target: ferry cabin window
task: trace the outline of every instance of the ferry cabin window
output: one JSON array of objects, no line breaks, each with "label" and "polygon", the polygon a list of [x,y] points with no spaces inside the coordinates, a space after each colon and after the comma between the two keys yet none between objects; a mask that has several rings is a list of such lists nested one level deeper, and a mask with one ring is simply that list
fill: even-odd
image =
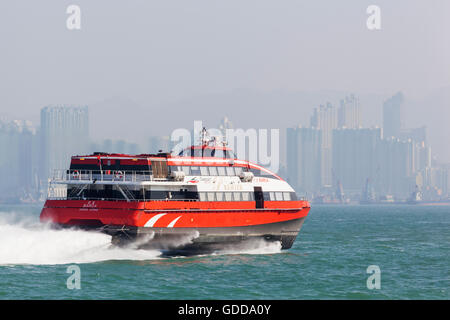
[{"label": "ferry cabin window", "polygon": [[203,156],[204,157],[214,157],[214,151],[216,150],[212,149],[204,149]]},{"label": "ferry cabin window", "polygon": [[200,201],[254,201],[253,193],[251,192],[201,192],[199,193]]},{"label": "ferry cabin window", "polygon": [[171,192],[172,198],[170,199],[175,200],[198,200],[198,193],[194,191],[189,191],[186,189],[178,191],[175,192],[173,191]]},{"label": "ferry cabin window", "polygon": [[206,176],[210,175],[208,173],[208,167],[200,167],[200,172],[202,176]]},{"label": "ferry cabin window", "polygon": [[179,166],[177,167],[178,171],[180,171],[185,172],[183,173],[187,176],[190,175],[190,167],[188,166]]},{"label": "ferry cabin window", "polygon": [[252,172],[255,177],[270,177],[274,178],[275,177],[270,174],[264,171],[254,168],[250,168],[250,172]]},{"label": "ferry cabin window", "polygon": [[232,158],[236,158],[236,157],[233,153],[228,150],[213,149],[205,148],[207,149],[189,148],[191,149],[186,149],[181,151],[178,155],[180,156],[201,157],[213,157],[230,159]]},{"label": "ferry cabin window", "polygon": [[283,192],[283,197],[284,201],[291,201],[291,197],[289,192]]},{"label": "ferry cabin window", "polygon": [[185,175],[198,176],[239,176],[243,172],[247,172],[248,168],[244,167],[216,166],[170,166],[170,171],[183,171]]},{"label": "ferry cabin window", "polygon": [[209,192],[208,191],[207,196],[208,201],[215,201],[215,196],[214,192]]},{"label": "ferry cabin window", "polygon": [[226,172],[225,167],[217,167],[219,177],[220,176],[225,176],[226,174]]},{"label": "ferry cabin window", "polygon": [[[119,189],[110,185],[103,186],[101,185],[97,185],[85,189],[80,192],[80,188],[69,187],[67,191],[67,199],[79,199],[96,200],[101,199],[124,200],[126,199]],[[195,191],[189,191],[186,189],[182,189],[178,191],[145,190],[145,195],[144,190],[139,188],[135,190],[129,189],[127,193],[128,196],[132,195],[133,200],[186,200],[198,200],[198,193]]]},{"label": "ferry cabin window", "polygon": [[211,176],[217,176],[218,174],[217,167],[209,167],[209,172]]},{"label": "ferry cabin window", "polygon": [[191,152],[191,154],[192,156],[197,157],[203,157],[203,150],[201,149],[194,149],[192,154]]},{"label": "ferry cabin window", "polygon": [[[128,196],[132,195],[134,200],[162,200],[185,201],[183,200],[196,201],[254,201],[253,192],[203,192],[189,191],[186,189],[181,189],[178,191],[148,190],[139,189],[134,190],[128,190],[127,194]],[[104,189],[102,185],[101,188],[86,189],[79,193],[79,189],[75,188],[69,188],[67,194],[67,199],[84,199],[88,200],[93,199],[125,200],[123,194],[112,186],[106,186]]]},{"label": "ferry cabin window", "polygon": [[216,157],[220,158],[224,158],[228,159],[231,158],[231,155],[229,151],[225,150],[216,149],[215,151],[214,149],[214,153],[213,156]]},{"label": "ferry cabin window", "polygon": [[227,192],[223,194],[225,195],[225,201],[232,201],[232,194],[231,192]]},{"label": "ferry cabin window", "polygon": [[100,168],[103,172],[110,171],[136,171],[137,173],[142,172],[151,172],[152,170],[151,165],[145,164],[132,164],[124,162],[130,160],[108,159],[102,159],[101,164],[95,159],[95,163],[91,163],[93,161],[87,160],[86,162],[90,161],[90,163],[71,163],[70,166],[70,170],[79,170],[77,171],[83,170],[87,172],[93,171],[100,173]]},{"label": "ferry cabin window", "polygon": [[263,192],[264,200],[269,201],[293,201],[297,200],[297,196],[296,196],[295,192]]}]

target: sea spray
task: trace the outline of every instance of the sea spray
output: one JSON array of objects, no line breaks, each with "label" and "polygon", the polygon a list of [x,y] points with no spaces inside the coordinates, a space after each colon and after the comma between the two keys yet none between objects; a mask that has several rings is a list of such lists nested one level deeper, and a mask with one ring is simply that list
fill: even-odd
[{"label": "sea spray", "polygon": [[111,237],[105,234],[72,229],[66,229],[58,230],[52,229],[47,225],[34,222],[30,220],[19,221],[9,218],[0,220],[0,265],[32,264],[41,265],[65,264],[74,263],[88,263],[109,260],[142,260],[155,259],[159,257],[160,252],[156,250],[137,250],[133,248],[120,248],[111,246]]},{"label": "sea spray", "polygon": [[[160,250],[145,248],[144,241],[149,241],[153,238],[152,234],[124,247],[116,247],[111,244],[111,236],[98,232],[75,229],[53,229],[50,225],[37,221],[36,216],[14,212],[0,212],[0,265],[21,265],[25,264],[36,265],[52,265],[76,263],[89,263],[112,260],[150,260],[167,258]],[[256,239],[247,242],[227,246],[222,250],[214,252],[213,254],[272,254],[281,252],[281,244],[277,242],[268,242],[262,239]],[[200,235],[197,231],[178,239],[174,239],[167,245],[172,246],[192,243],[191,242]]]},{"label": "sea spray", "polygon": [[267,241],[261,238],[257,238],[248,240],[241,243],[233,244],[226,246],[221,250],[215,252],[215,254],[271,254],[280,253],[282,247],[280,241]]}]

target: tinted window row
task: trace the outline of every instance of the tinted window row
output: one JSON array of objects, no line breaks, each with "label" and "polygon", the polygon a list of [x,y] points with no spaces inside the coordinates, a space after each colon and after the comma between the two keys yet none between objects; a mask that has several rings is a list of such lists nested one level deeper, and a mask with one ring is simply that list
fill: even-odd
[{"label": "tinted window row", "polygon": [[254,201],[254,193],[252,192],[199,192],[199,197],[200,201]]},{"label": "tinted window row", "polygon": [[[170,166],[170,171],[183,171],[185,175],[198,176],[239,176],[244,171],[251,171],[255,177],[270,177],[270,175],[258,169],[243,167],[217,166]],[[138,165],[136,166],[102,166],[103,173],[112,172],[112,173],[120,171],[122,172],[135,171],[143,171],[152,174],[152,167]],[[100,174],[100,167],[97,165],[86,165],[72,164],[67,172],[69,174],[76,172],[87,173]]]},{"label": "tinted window row", "polygon": [[70,170],[80,170],[95,171],[99,173],[100,173],[100,169],[104,171],[109,171],[107,170],[114,171],[151,171],[152,167],[148,165],[127,165],[119,164],[119,161],[117,161],[116,164],[111,165],[103,164],[102,164],[101,168],[99,164],[76,164],[72,163],[70,166]]},{"label": "tinted window row", "polygon": [[[164,191],[146,190],[144,193],[144,190],[127,190],[127,195],[130,199],[130,194],[136,200],[187,200],[198,201],[198,192],[184,190],[176,191]],[[121,200],[125,199],[122,193],[118,190],[110,188],[103,189],[84,189],[80,194],[77,189],[69,189],[67,199],[114,199]]]},{"label": "tinted window row", "polygon": [[243,171],[247,171],[247,168],[240,167],[220,166],[172,166],[171,169],[173,171],[183,171],[186,176],[239,176]]},{"label": "tinted window row", "polygon": [[255,177],[270,177],[271,175],[265,172],[258,169],[252,168],[250,168],[250,172],[252,172]]},{"label": "tinted window row", "polygon": [[185,150],[184,150],[179,153],[179,156],[198,157],[210,157],[225,158],[229,159],[231,158],[235,158],[234,154],[227,150],[213,149],[208,148],[200,149],[196,149],[198,148],[192,149],[193,148]]},{"label": "tinted window row", "polygon": [[[199,200],[202,201],[255,201],[254,192],[199,192]],[[264,200],[269,201],[292,201],[297,200],[297,195],[293,192],[263,192]]]},{"label": "tinted window row", "polygon": [[263,194],[264,200],[269,201],[293,201],[297,200],[297,196],[296,196],[295,192],[263,192]]},{"label": "tinted window row", "polygon": [[[201,201],[255,201],[254,192],[205,192],[187,191],[186,189],[178,191],[136,190],[137,191],[129,190],[127,192],[128,197],[132,196],[135,200],[178,200]],[[70,199],[118,199],[124,199],[123,194],[119,191],[106,186],[104,189],[85,189],[80,192],[78,188],[69,188],[67,192],[67,198]],[[292,201],[297,200],[296,194],[293,192],[263,192],[264,201]]]}]

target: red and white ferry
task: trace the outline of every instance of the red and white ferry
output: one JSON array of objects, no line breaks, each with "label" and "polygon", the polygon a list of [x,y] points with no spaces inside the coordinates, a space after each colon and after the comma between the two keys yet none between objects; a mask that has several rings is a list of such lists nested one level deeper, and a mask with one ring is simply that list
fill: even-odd
[{"label": "red and white ferry", "polygon": [[265,168],[245,160],[236,159],[230,149],[225,146],[203,140],[200,145],[188,148],[176,156],[167,153],[131,155],[100,153],[72,157],[69,170],[57,171],[50,183],[49,196],[42,210],[40,219],[64,227],[75,227],[98,230],[112,235],[112,242],[120,245],[131,241],[143,247],[187,252],[214,250],[259,238],[269,241],[280,241],[283,249],[290,249],[310,209],[309,201],[297,199],[295,191],[281,178]]}]

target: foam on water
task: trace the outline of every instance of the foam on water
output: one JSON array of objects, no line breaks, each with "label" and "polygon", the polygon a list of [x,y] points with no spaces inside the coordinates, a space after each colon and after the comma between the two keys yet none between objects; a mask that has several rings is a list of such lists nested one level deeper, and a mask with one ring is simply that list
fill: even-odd
[{"label": "foam on water", "polygon": [[263,239],[255,239],[241,244],[231,245],[215,253],[216,254],[271,254],[280,253],[282,247],[280,241],[267,241]]},{"label": "foam on water", "polygon": [[[111,236],[97,232],[91,232],[74,229],[63,229],[59,230],[53,229],[48,225],[36,221],[36,217],[32,217],[19,213],[9,212],[5,214],[0,212],[0,265],[21,265],[25,264],[38,265],[51,265],[77,263],[89,263],[112,260],[144,260],[163,259],[159,250],[137,249],[138,243],[125,248],[111,246]],[[238,254],[272,254],[281,252],[281,244],[277,242],[270,242],[260,239],[237,245],[231,245],[213,254],[215,255]],[[192,241],[199,234],[197,233],[185,239],[180,239],[183,243]]]},{"label": "foam on water", "polygon": [[111,237],[105,234],[72,229],[56,230],[52,229],[47,225],[34,222],[27,219],[22,219],[18,220],[15,216],[8,212],[8,219],[0,219],[0,265],[13,265],[22,264],[47,265],[77,263],[87,263],[111,260],[141,260],[158,259],[161,253],[156,250],[139,250],[132,248],[120,248],[111,246]]}]

